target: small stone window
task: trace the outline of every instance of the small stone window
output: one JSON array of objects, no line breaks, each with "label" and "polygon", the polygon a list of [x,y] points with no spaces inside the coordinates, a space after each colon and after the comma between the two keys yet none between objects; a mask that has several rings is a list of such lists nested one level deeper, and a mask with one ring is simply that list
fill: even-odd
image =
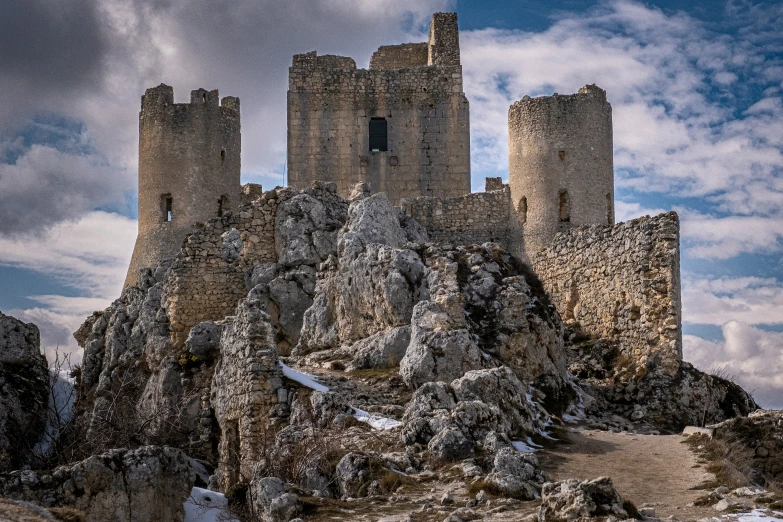
[{"label": "small stone window", "polygon": [[229,209],[229,199],[226,195],[222,195],[218,201],[218,207],[217,216],[222,217]]},{"label": "small stone window", "polygon": [[164,222],[171,222],[173,219],[173,214],[172,210],[173,206],[173,199],[171,194],[162,194],[160,203],[162,220]]},{"label": "small stone window", "polygon": [[609,225],[614,225],[614,211],[612,203],[612,198],[610,193],[606,193],[607,215],[607,220]]},{"label": "small stone window", "polygon": [[559,221],[563,223],[570,222],[570,204],[568,192],[565,190],[560,190],[559,195]]},{"label": "small stone window", "polygon": [[564,161],[565,156],[565,152],[564,150],[560,150],[558,153],[558,156],[561,161]]},{"label": "small stone window", "polygon": [[226,153],[225,149],[221,149],[220,155],[221,159],[221,161],[225,161]]},{"label": "small stone window", "polygon": [[369,150],[373,152],[388,151],[387,122],[385,118],[371,118],[369,124]]},{"label": "small stone window", "polygon": [[520,200],[518,206],[518,213],[521,223],[524,224],[527,222],[527,214],[528,210],[527,199],[524,195]]}]

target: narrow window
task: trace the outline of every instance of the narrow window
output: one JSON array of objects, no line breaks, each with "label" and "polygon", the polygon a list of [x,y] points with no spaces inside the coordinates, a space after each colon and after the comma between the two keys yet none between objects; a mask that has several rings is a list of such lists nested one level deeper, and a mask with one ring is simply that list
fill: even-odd
[{"label": "narrow window", "polygon": [[559,158],[562,162],[564,160],[565,156],[565,152],[564,150],[560,150],[558,153]]},{"label": "narrow window", "polygon": [[374,152],[381,151],[388,151],[387,138],[387,123],[385,118],[371,118],[369,125],[369,149]]},{"label": "narrow window", "polygon": [[202,103],[206,104],[206,94],[202,94]]},{"label": "narrow window", "polygon": [[163,222],[171,222],[173,219],[173,214],[172,210],[173,204],[173,199],[171,194],[162,194],[161,197],[161,214]]},{"label": "narrow window", "polygon": [[568,193],[566,190],[561,190],[559,193],[559,222],[570,222],[570,205]]},{"label": "narrow window", "polygon": [[614,214],[612,202],[612,198],[610,193],[606,193],[607,213],[607,220],[609,225],[613,225],[614,223]]},{"label": "narrow window", "polygon": [[221,161],[224,161],[226,156],[226,152],[225,149],[221,149],[220,155],[221,157]]},{"label": "narrow window", "polygon": [[222,195],[218,201],[218,209],[217,216],[222,217],[225,212],[229,210],[229,200],[226,195]]},{"label": "narrow window", "polygon": [[527,220],[527,210],[528,212],[527,200],[524,195],[520,200],[518,206],[518,215],[519,213],[521,224],[525,224]]}]

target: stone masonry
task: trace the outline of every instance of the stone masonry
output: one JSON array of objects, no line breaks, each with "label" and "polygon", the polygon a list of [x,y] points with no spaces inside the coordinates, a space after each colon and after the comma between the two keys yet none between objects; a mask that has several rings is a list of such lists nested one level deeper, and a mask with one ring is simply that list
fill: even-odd
[{"label": "stone masonry", "polygon": [[[357,69],[353,59],[339,56],[319,56],[315,51],[294,56],[289,73],[288,109],[288,179],[291,187],[302,188],[317,180],[336,182],[340,196],[348,197],[354,184],[367,181],[373,192],[385,192],[392,204],[399,204],[401,199],[422,196],[459,196],[470,192],[470,158],[469,103],[463,92],[456,13],[436,13],[431,20],[429,42],[381,47],[372,57],[369,69]],[[371,120],[385,128],[385,146],[370,149]]]},{"label": "stone masonry", "polygon": [[682,359],[682,345],[679,246],[679,221],[676,213],[671,212],[654,217],[644,217],[613,226],[601,225],[580,227],[556,234],[550,245],[536,257],[533,267],[562,317],[565,324],[592,338],[607,338],[617,341],[627,360],[636,365],[661,368],[672,376],[676,373]]},{"label": "stone masonry", "polygon": [[136,284],[139,269],[154,266],[161,260],[171,258],[179,251],[182,241],[196,223],[227,212],[238,207],[240,194],[240,159],[241,147],[239,98],[225,97],[220,102],[218,91],[194,90],[189,103],[174,103],[173,87],[161,84],[157,87],[148,89],[143,97],[139,121],[139,165],[138,236],[124,286]]}]

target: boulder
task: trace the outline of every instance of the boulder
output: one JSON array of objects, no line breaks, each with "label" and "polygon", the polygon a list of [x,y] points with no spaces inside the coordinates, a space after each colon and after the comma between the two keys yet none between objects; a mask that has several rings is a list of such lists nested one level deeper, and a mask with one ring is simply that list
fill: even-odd
[{"label": "boulder", "polygon": [[119,522],[166,521],[183,521],[185,514],[183,505],[196,481],[199,466],[180,450],[168,447],[145,446],[134,450],[118,449],[90,457],[83,461],[49,471],[17,471],[0,475],[0,496],[35,503],[46,508],[68,506],[84,512],[86,522],[103,522],[109,520]]},{"label": "boulder", "polygon": [[265,522],[289,522],[301,510],[301,503],[298,496],[290,491],[283,481],[275,477],[266,477],[252,480],[250,486],[255,513],[260,514]]},{"label": "boulder", "polygon": [[521,453],[509,447],[504,447],[497,451],[494,459],[492,472],[487,476],[486,481],[492,484],[506,496],[523,500],[532,500],[537,498],[541,486],[546,480],[545,474],[539,467],[537,458],[532,453]]},{"label": "boulder", "polygon": [[582,481],[571,479],[558,482],[548,482],[543,485],[541,495],[542,503],[539,510],[538,518],[540,522],[564,522],[579,519],[603,516],[616,516],[623,519],[629,517],[623,506],[624,502],[613,486],[611,479],[606,477],[596,479]]},{"label": "boulder", "polygon": [[410,342],[411,334],[411,329],[409,325],[404,325],[380,332],[357,342],[350,349],[352,358],[346,369],[350,371],[359,369],[380,368],[390,368],[398,365],[404,356]]}]

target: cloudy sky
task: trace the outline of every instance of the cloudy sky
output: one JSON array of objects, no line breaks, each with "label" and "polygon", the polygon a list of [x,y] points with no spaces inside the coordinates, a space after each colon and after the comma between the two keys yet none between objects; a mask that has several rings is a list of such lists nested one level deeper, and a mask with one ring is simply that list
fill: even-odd
[{"label": "cloudy sky", "polygon": [[705,370],[727,373],[751,391],[763,406],[783,408],[783,4],[773,1],[674,1],[404,0],[5,0],[0,25],[0,208],[0,311],[39,324],[45,349],[78,350],[70,334],[92,310],[106,307],[119,294],[136,233],[137,114],[144,89],[164,82],[174,86],[176,102],[188,101],[189,90],[202,87],[242,98],[243,182],[256,182],[270,188],[283,182],[287,73],[292,54],[317,49],[320,53],[350,55],[364,68],[377,45],[425,40],[430,13],[440,10],[458,11],[466,92],[471,104],[473,187],[479,191],[486,176],[507,176],[507,106],[525,95],[571,93],[589,82],[604,87],[613,106],[617,212],[619,220],[675,209],[682,216],[685,358]]}]

